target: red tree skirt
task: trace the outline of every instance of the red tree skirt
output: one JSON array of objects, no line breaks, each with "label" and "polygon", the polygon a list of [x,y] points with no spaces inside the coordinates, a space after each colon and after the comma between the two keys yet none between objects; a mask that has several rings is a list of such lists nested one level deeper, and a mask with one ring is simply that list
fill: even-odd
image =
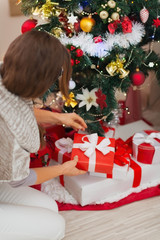
[{"label": "red tree skirt", "polygon": [[160,185],[157,185],[159,186],[149,188],[144,190],[139,193],[133,193],[128,196],[127,197],[122,199],[117,202],[112,203],[108,203],[92,205],[88,205],[83,207],[80,205],[66,204],[57,202],[59,209],[59,211],[74,210],[82,211],[86,211],[95,210],[93,211],[100,210],[108,210],[116,208],[121,206],[127,204],[137,201],[149,198],[160,195]]}]

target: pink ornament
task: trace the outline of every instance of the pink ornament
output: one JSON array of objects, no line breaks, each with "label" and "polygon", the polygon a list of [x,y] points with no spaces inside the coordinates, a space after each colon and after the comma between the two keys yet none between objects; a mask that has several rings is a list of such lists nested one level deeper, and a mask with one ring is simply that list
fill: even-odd
[{"label": "pink ornament", "polygon": [[149,17],[149,12],[144,6],[143,8],[140,12],[140,18],[142,22],[142,23],[146,23]]}]

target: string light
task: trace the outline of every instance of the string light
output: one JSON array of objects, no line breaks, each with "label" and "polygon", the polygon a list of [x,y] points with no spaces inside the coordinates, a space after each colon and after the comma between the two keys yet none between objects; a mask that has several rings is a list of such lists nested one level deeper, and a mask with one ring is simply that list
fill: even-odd
[{"label": "string light", "polygon": [[[90,123],[99,122],[107,119],[108,117],[112,112],[112,111],[107,115],[103,115],[103,117],[99,119],[95,120],[88,120],[90,119],[84,121],[87,123]],[[90,115],[94,116],[98,116],[99,115],[89,114]]]}]

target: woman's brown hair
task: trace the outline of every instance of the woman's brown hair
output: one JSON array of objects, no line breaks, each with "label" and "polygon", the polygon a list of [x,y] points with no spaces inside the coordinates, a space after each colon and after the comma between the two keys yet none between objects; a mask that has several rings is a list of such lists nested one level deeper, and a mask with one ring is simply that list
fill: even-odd
[{"label": "woman's brown hair", "polygon": [[14,94],[24,98],[34,98],[41,97],[48,89],[59,77],[63,68],[63,74],[61,79],[59,83],[61,91],[63,95],[68,96],[68,86],[69,80],[71,76],[71,72],[70,55],[65,47],[61,44],[59,40],[53,36],[45,32],[35,31],[30,31],[16,38],[10,45],[4,57],[3,64],[1,70],[2,79],[3,83],[8,90]]}]

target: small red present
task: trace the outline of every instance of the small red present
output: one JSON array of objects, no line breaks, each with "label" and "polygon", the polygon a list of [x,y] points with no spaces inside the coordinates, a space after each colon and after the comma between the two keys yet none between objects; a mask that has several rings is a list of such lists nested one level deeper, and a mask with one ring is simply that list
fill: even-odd
[{"label": "small red present", "polygon": [[72,160],[77,154],[79,158],[77,165],[77,168],[87,171],[92,172],[98,172],[111,174],[113,169],[114,156],[115,152],[115,140],[114,138],[110,138],[100,137],[95,133],[90,135],[80,134],[76,133],[74,137],[74,141],[71,158]]},{"label": "small red present", "polygon": [[71,159],[71,155],[73,143],[73,140],[70,138],[62,138],[58,140],[55,143],[55,147],[54,151],[52,155],[52,158],[56,161],[61,164]]},{"label": "small red present", "polygon": [[136,133],[133,138],[133,157],[138,161],[145,164],[159,164],[160,162],[160,132],[154,131],[149,130],[148,132],[147,130],[140,133]]}]

